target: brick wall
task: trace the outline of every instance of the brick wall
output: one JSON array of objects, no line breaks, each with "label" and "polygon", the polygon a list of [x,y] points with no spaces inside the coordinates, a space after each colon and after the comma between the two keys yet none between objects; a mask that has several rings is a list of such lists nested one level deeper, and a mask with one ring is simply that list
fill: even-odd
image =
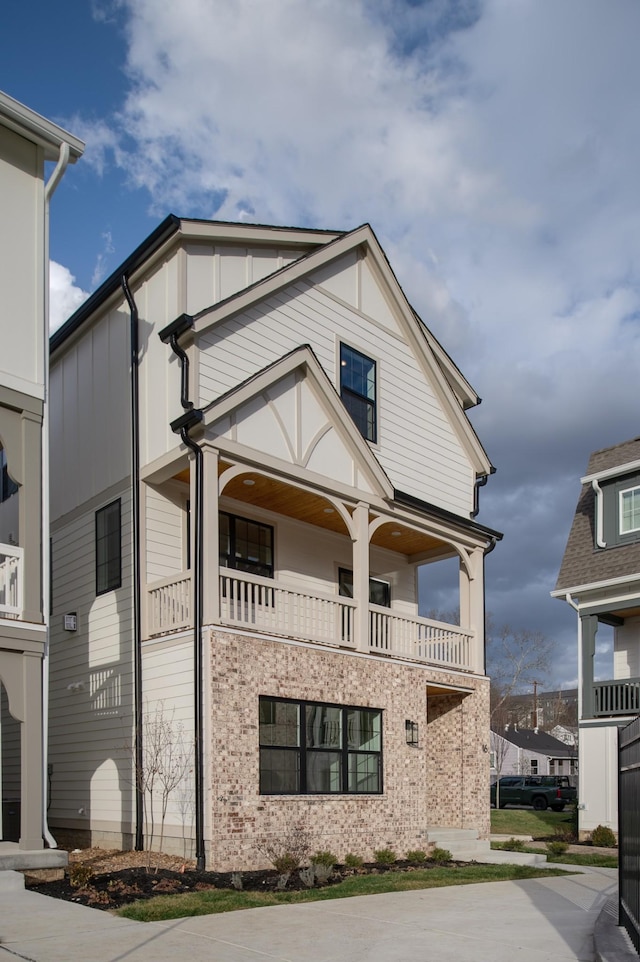
[{"label": "brick wall", "polygon": [[[489,820],[489,757],[481,749],[488,740],[488,681],[451,673],[447,675],[381,659],[361,657],[331,649],[313,648],[211,631],[211,688],[210,771],[212,835],[207,863],[217,870],[252,869],[269,865],[262,849],[265,839],[280,839],[298,825],[311,835],[311,850],[328,849],[341,858],[349,851],[370,859],[375,848],[392,847],[400,857],[409,849],[427,848],[425,834],[429,826],[477,827],[486,838]],[[262,695],[383,709],[383,752],[384,794],[377,796],[260,796],[259,787],[258,698]],[[430,698],[427,718],[426,684],[430,681],[475,687],[474,693],[463,697],[457,694]],[[419,746],[413,747],[406,744],[405,719],[419,722]]]}]

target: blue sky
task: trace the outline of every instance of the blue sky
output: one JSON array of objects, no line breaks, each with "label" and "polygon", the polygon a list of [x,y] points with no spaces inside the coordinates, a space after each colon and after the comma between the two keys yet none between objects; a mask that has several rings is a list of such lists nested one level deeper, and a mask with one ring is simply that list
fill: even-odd
[{"label": "blue sky", "polygon": [[[552,688],[575,682],[575,614],[551,597],[588,454],[638,434],[640,274],[638,163],[640,152],[640,4],[632,0],[362,0],[68,0],[63,6],[8,0],[4,7],[0,88],[74,132],[88,143],[85,156],[64,178],[54,198],[51,224],[52,310],[58,323],[168,214],[348,229],[368,220],[373,225],[411,302],[484,399],[472,420],[498,472],[482,493],[480,521],[504,531],[505,540],[487,561],[487,601],[496,621],[546,633],[557,645]],[[434,585],[427,606],[446,607],[450,598]]]}]

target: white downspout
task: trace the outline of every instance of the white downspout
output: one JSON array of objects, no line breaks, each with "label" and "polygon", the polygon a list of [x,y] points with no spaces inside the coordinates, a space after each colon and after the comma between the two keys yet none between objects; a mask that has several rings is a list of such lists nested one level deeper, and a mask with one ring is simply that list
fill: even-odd
[{"label": "white downspout", "polygon": [[604,539],[603,524],[603,501],[602,492],[598,480],[594,478],[592,481],[592,487],[596,495],[596,546],[600,548],[605,548],[607,545]]},{"label": "white downspout", "polygon": [[48,740],[50,620],[50,545],[49,541],[50,521],[49,491],[50,477],[48,422],[49,383],[49,319],[50,304],[49,223],[50,200],[69,163],[70,148],[68,143],[64,142],[60,145],[58,161],[44,188],[44,394],[42,434],[42,602],[45,631],[45,643],[42,668],[42,784],[43,836],[50,848],[56,848],[57,844],[48,827],[47,805],[48,801]]}]

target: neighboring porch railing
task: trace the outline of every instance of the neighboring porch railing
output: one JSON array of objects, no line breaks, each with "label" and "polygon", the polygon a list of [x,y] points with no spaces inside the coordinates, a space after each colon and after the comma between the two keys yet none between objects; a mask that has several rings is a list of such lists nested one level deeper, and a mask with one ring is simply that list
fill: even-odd
[{"label": "neighboring porch railing", "polygon": [[21,617],[23,606],[23,548],[17,546],[0,543],[0,617],[11,618],[15,619]]},{"label": "neighboring porch railing", "polygon": [[621,715],[635,715],[640,714],[640,678],[629,678],[595,683],[593,687],[594,695],[594,717],[605,717]]},{"label": "neighboring porch railing", "polygon": [[[334,645],[355,647],[354,627],[356,603],[353,599],[329,594],[304,592],[271,579],[232,569],[220,569],[220,624]],[[369,605],[369,650],[374,653],[400,657],[456,669],[472,670],[472,634],[458,627],[424,618],[403,615],[385,607]],[[155,636],[190,626],[190,573],[186,572],[148,585],[148,635]]]}]

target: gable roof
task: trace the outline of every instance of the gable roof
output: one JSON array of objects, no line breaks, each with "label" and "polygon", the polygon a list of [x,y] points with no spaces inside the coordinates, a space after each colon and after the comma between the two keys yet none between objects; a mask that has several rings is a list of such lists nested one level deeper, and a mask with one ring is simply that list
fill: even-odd
[{"label": "gable roof", "polygon": [[338,431],[370,483],[381,498],[392,500],[395,492],[386,474],[351,419],[344,417],[343,403],[309,345],[302,345],[266,367],[216,399],[203,409],[205,428],[222,419],[293,372],[301,371],[311,380],[327,409],[331,412],[334,429]]},{"label": "gable roof", "polygon": [[640,460],[640,438],[635,438],[617,445],[593,452],[590,456],[586,475],[582,480],[582,486],[556,585],[554,595],[573,588],[624,577],[633,573],[640,573],[640,542],[616,546],[605,550],[596,548],[595,533],[596,496],[590,479],[627,467]]},{"label": "gable roof", "polygon": [[479,475],[491,474],[495,470],[464,412],[468,408],[478,404],[480,399],[449,356],[420,320],[408,301],[370,225],[365,224],[334,239],[315,250],[194,315],[194,333],[200,335],[304,277],[358,248],[364,248],[373,261],[379,275],[394,301],[404,328],[405,335],[430,378],[435,392],[453,427]]},{"label": "gable roof", "polygon": [[566,758],[577,757],[577,748],[568,745],[546,732],[533,729],[510,728],[501,732],[494,733],[517,747],[555,758]]}]

